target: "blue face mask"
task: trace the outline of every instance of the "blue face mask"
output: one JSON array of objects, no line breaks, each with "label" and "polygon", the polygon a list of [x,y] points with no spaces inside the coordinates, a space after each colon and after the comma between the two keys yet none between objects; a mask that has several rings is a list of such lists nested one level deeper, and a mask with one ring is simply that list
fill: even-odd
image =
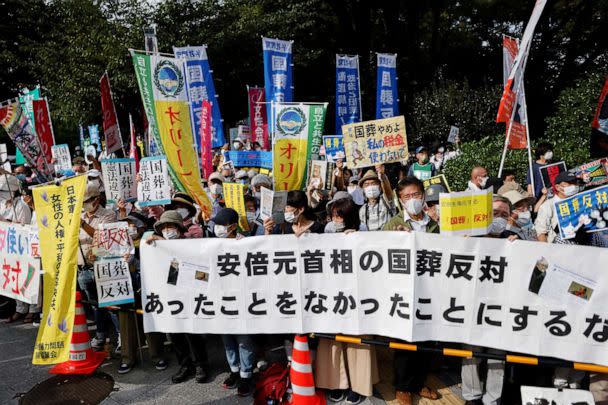
[{"label": "blue face mask", "polygon": [[16,175],[16,178],[23,182],[25,182],[27,179],[26,175],[21,173]]}]

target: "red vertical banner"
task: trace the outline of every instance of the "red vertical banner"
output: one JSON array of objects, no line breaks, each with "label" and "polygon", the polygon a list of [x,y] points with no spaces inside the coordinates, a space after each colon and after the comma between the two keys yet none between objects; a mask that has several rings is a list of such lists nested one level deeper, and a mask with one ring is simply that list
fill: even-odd
[{"label": "red vertical banner", "polygon": [[249,109],[250,121],[250,126],[252,141],[260,143],[263,149],[267,151],[270,150],[268,131],[266,108],[265,99],[265,88],[251,87],[248,90]]},{"label": "red vertical banner", "polygon": [[35,120],[35,130],[40,142],[41,149],[47,163],[47,164],[51,164],[52,156],[51,150],[53,145],[55,144],[54,137],[47,100],[45,99],[32,100],[32,107]]},{"label": "red vertical banner", "polygon": [[212,142],[211,121],[211,105],[209,101],[203,100],[201,110],[200,140],[201,152],[201,156],[202,178],[208,179],[213,171],[211,146]]},{"label": "red vertical banner", "polygon": [[[526,129],[527,111],[525,111],[525,106],[524,99],[525,95],[522,82],[521,87],[516,95],[515,102],[507,108],[503,110],[505,114],[509,113],[508,118],[504,117],[506,120],[506,133],[509,138],[508,149],[523,149],[527,148],[527,136]],[[505,35],[503,38],[503,81],[507,84],[516,57],[519,51],[519,44],[516,39]],[[513,108],[516,108],[514,115]],[[513,118],[511,122],[511,115]]]},{"label": "red vertical banner", "polygon": [[117,116],[112,96],[108,74],[105,71],[100,80],[101,101],[103,118],[103,129],[105,140],[105,148],[108,155],[118,150],[123,148],[123,143],[117,119]]}]

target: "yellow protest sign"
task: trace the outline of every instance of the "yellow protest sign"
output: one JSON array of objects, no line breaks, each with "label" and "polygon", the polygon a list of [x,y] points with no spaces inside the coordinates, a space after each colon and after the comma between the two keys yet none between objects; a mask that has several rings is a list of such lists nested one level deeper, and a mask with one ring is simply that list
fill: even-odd
[{"label": "yellow protest sign", "polygon": [[347,166],[352,169],[372,166],[379,164],[401,161],[406,160],[408,156],[407,137],[406,133],[405,120],[403,116],[389,118],[343,125],[342,127],[343,137],[343,144],[346,156]]},{"label": "yellow protest sign", "polygon": [[238,213],[239,217],[239,228],[243,231],[249,231],[249,226],[246,215],[245,204],[244,199],[245,185],[236,183],[223,183],[223,193],[226,207],[234,209]]},{"label": "yellow protest sign", "polygon": [[75,290],[78,244],[83,198],[87,179],[85,175],[64,180],[60,185],[50,185],[37,187],[32,191],[36,210],[39,235],[42,267],[45,271],[43,279],[43,302],[42,317],[37,336],[32,360],[33,364],[55,364],[69,360],[69,355],[75,308]]},{"label": "yellow protest sign", "polygon": [[478,191],[469,191],[440,194],[440,230],[441,234],[478,236],[487,234],[493,218],[492,209],[492,189]]}]

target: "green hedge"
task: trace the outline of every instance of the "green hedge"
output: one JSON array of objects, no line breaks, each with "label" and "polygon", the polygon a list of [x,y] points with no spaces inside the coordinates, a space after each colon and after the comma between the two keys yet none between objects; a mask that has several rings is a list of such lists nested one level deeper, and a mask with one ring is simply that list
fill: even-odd
[{"label": "green hedge", "polygon": [[[589,142],[592,120],[603,82],[604,74],[591,72],[588,76],[575,82],[572,86],[563,90],[556,101],[556,114],[546,120],[547,128],[544,137],[540,139],[532,140],[532,147],[544,141],[554,144],[554,161],[564,160],[568,169],[590,161]],[[461,147],[462,153],[459,157],[448,162],[445,168],[444,173],[453,190],[464,190],[470,177],[471,169],[475,166],[484,166],[492,176],[497,176],[506,133],[504,131],[492,136],[463,143]],[[527,150],[514,150],[507,152],[505,168],[515,170],[519,182],[524,183],[528,169]]]}]

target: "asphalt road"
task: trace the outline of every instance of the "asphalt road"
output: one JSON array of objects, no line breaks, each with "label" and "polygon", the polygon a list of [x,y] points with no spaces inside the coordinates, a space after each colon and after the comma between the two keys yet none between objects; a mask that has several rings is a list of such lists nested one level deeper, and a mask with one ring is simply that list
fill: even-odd
[{"label": "asphalt road", "polygon": [[[252,404],[252,398],[239,398],[234,391],[224,389],[221,384],[228,374],[228,369],[220,336],[209,336],[208,349],[212,377],[208,383],[198,384],[192,379],[182,384],[172,384],[171,377],[178,369],[174,355],[171,352],[169,358],[170,366],[167,370],[157,371],[146,357],[143,365],[139,364],[128,374],[120,375],[116,372],[120,360],[118,355],[102,364],[99,370],[112,376],[115,382],[114,391],[101,403],[105,405],[131,404]],[[31,325],[17,324],[6,324],[0,320],[0,404],[19,404],[19,398],[30,390],[37,384],[51,377],[48,371],[50,367],[44,366],[35,366],[31,364],[31,357],[36,336],[37,328]],[[386,403],[379,398],[372,397],[365,400],[361,405],[382,405]]]}]

